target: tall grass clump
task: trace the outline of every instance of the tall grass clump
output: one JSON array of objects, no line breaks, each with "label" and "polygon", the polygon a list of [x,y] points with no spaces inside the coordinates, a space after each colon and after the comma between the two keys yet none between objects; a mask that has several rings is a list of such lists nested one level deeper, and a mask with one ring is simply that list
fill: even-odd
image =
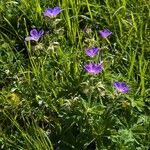
[{"label": "tall grass clump", "polygon": [[49,1],[45,0],[1,0],[0,3],[0,149],[9,150],[96,150],[148,150],[150,146],[150,85],[150,60],[150,2],[146,0],[107,0],[103,1],[97,0],[53,0]]}]

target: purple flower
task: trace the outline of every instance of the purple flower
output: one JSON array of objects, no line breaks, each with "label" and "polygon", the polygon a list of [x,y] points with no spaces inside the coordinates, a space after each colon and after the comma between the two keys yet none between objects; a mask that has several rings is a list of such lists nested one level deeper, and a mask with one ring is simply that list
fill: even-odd
[{"label": "purple flower", "polygon": [[116,82],[118,81],[114,82],[114,86],[117,91],[123,93],[127,93],[129,91],[129,87],[127,87],[126,82]]},{"label": "purple flower", "polygon": [[99,31],[99,32],[102,37],[102,38],[106,38],[112,34],[112,32],[110,30],[106,29],[104,30]]},{"label": "purple flower", "polygon": [[61,11],[59,7],[57,6],[53,8],[47,8],[44,13],[44,16],[52,18],[56,17],[60,12]]},{"label": "purple flower", "polygon": [[98,53],[100,49],[98,48],[92,47],[94,48],[90,48],[85,51],[86,55],[90,56],[91,57],[95,57]]},{"label": "purple flower", "polygon": [[85,68],[87,72],[93,75],[95,74],[99,74],[103,69],[103,64],[99,64],[92,63],[84,65],[84,69]]},{"label": "purple flower", "polygon": [[30,36],[28,36],[25,38],[25,42],[26,41],[34,40],[32,41],[38,41],[44,33],[44,30],[42,28],[39,32],[35,29],[32,29],[30,32]]}]

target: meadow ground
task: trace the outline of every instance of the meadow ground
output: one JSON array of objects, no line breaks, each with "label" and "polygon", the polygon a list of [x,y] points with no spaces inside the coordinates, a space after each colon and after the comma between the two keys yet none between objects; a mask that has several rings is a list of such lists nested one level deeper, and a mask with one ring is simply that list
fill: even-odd
[{"label": "meadow ground", "polygon": [[[150,57],[150,0],[0,0],[0,149],[9,150],[148,150],[150,147]],[[54,9],[46,9],[49,7]]]}]

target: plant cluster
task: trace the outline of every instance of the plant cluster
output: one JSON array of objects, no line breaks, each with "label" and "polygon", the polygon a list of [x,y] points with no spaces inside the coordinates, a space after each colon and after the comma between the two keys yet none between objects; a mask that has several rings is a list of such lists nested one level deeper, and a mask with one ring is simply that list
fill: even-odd
[{"label": "plant cluster", "polygon": [[[149,56],[150,23],[149,18],[150,6],[146,1],[108,0],[104,1],[94,0],[58,0],[57,5],[55,0],[49,2],[46,0],[21,0],[9,1],[1,0],[0,5],[0,87],[0,149],[13,150],[80,150],[148,150],[150,145],[150,120],[149,116],[150,106],[150,99]],[[46,6],[57,6],[52,8]]]}]

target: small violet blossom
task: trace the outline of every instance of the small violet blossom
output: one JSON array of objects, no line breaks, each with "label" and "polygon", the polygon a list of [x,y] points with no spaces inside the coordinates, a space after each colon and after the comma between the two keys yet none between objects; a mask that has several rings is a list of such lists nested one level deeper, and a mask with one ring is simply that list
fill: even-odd
[{"label": "small violet blossom", "polygon": [[44,16],[47,17],[53,18],[57,16],[61,11],[59,7],[57,6],[53,8],[47,8],[44,13]]},{"label": "small violet blossom", "polygon": [[101,38],[106,38],[112,34],[112,32],[110,30],[106,29],[104,30],[99,31],[99,34],[103,37]]},{"label": "small violet blossom", "polygon": [[29,40],[37,41],[41,38],[44,33],[44,31],[42,28],[39,32],[35,29],[32,29],[30,32],[30,36],[27,36],[25,39],[25,41],[31,41]]},{"label": "small violet blossom", "polygon": [[87,55],[90,57],[95,57],[98,53],[100,49],[98,48],[93,47],[93,48],[86,49],[85,54],[86,52],[86,56]]},{"label": "small violet blossom", "polygon": [[99,64],[92,63],[84,65],[84,67],[89,74],[95,75],[100,73],[103,69],[103,64]]},{"label": "small violet blossom", "polygon": [[123,93],[127,93],[129,90],[129,86],[128,88],[126,82],[116,82],[118,81],[114,82],[114,86],[117,91]]}]

